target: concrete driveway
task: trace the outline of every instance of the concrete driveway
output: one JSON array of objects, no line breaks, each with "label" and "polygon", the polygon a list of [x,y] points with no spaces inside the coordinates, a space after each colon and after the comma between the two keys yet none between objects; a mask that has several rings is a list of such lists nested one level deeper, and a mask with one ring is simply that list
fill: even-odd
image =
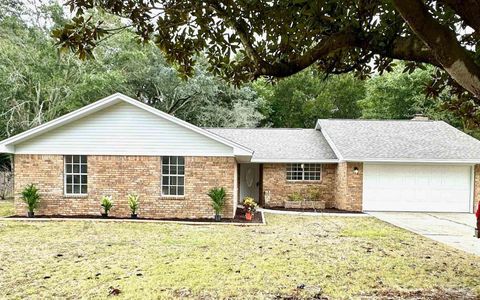
[{"label": "concrete driveway", "polygon": [[431,239],[473,254],[480,255],[480,239],[474,238],[474,232],[476,221],[474,214],[464,213],[421,213],[399,212],[366,212],[379,219],[401,228],[405,229],[424,236]]}]

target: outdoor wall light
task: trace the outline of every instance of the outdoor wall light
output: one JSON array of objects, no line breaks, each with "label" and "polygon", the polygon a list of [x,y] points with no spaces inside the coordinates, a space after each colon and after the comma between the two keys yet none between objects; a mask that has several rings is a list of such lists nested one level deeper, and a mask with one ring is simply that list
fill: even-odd
[{"label": "outdoor wall light", "polygon": [[358,167],[354,167],[353,169],[353,173],[356,175],[360,174],[359,173],[359,171]]}]

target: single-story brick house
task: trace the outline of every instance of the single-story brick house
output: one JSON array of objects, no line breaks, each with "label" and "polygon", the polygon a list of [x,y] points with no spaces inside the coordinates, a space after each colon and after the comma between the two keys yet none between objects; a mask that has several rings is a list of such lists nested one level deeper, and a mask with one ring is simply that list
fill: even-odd
[{"label": "single-story brick house", "polygon": [[0,152],[13,154],[15,206],[17,215],[24,215],[27,209],[20,199],[20,191],[31,182],[39,188],[42,198],[37,215],[99,215],[101,195],[112,195],[114,204],[111,216],[129,216],[127,195],[134,192],[140,195],[140,216],[151,218],[212,218],[213,213],[207,193],[212,187],[223,186],[227,191],[227,204],[222,216],[229,218],[234,216],[238,203],[246,196],[251,196],[263,207],[282,207],[289,196],[314,188],[326,207],[352,211],[423,211],[472,212],[480,197],[480,142],[442,121],[413,120],[409,121],[334,120],[319,120],[314,129],[254,129],[200,128],[158,110],[122,94],[115,94],[59,118],[0,142]]}]

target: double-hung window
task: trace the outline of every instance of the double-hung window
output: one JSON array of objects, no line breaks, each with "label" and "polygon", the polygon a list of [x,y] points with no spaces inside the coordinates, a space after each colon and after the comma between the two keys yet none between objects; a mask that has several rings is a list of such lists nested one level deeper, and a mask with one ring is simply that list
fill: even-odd
[{"label": "double-hung window", "polygon": [[313,164],[291,163],[287,164],[287,168],[286,173],[288,181],[317,181],[321,180],[321,174],[322,164]]},{"label": "double-hung window", "polygon": [[66,155],[64,158],[64,175],[65,195],[86,195],[87,193],[88,178],[87,171],[87,156],[83,155]]},{"label": "double-hung window", "polygon": [[185,184],[184,178],[185,174],[185,161],[184,157],[178,156],[163,156],[162,159],[162,196],[184,196]]}]

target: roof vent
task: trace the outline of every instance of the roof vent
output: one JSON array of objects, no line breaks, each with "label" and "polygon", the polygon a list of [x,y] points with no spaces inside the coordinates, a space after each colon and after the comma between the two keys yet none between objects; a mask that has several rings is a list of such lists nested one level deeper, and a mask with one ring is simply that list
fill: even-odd
[{"label": "roof vent", "polygon": [[429,119],[428,117],[422,114],[415,114],[413,118],[412,117],[412,121],[428,121]]}]

